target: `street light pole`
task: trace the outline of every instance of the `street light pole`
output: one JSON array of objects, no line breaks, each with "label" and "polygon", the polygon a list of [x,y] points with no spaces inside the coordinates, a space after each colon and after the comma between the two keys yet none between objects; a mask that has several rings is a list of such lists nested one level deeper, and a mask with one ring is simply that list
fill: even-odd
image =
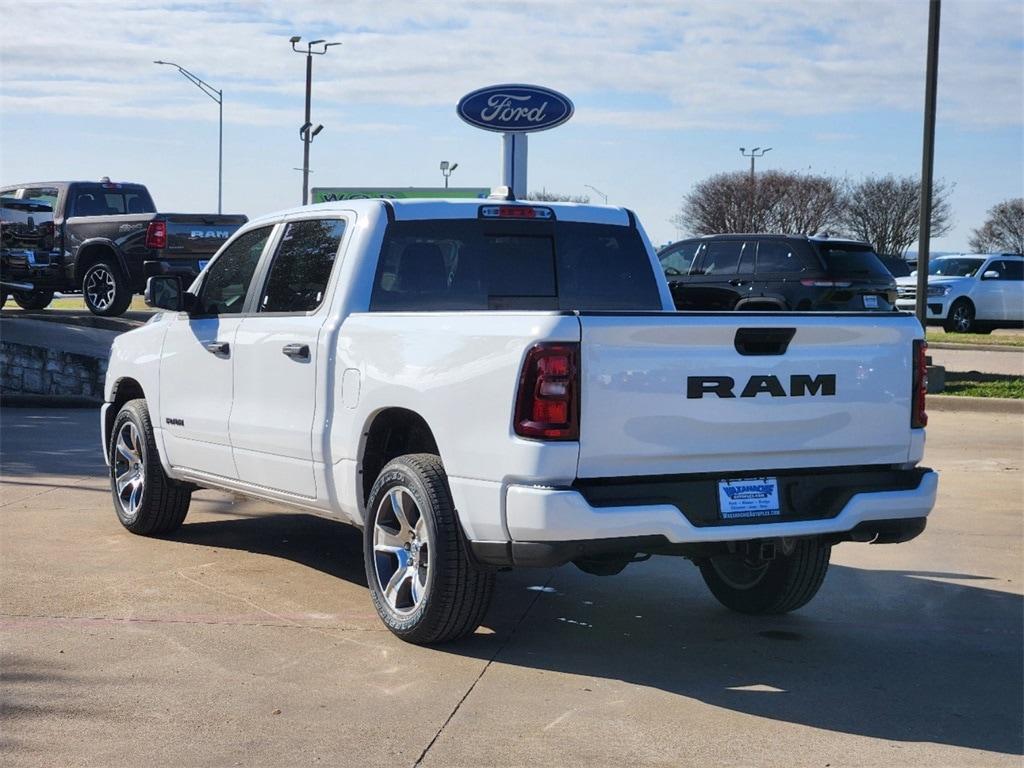
[{"label": "street light pole", "polygon": [[223,168],[223,90],[216,89],[186,69],[172,62],[157,60],[153,64],[173,66],[184,76],[218,104],[219,110],[218,155],[218,205],[217,210],[218,214],[222,214],[222,190]]},{"label": "street light pole", "polygon": [[755,178],[755,158],[763,157],[768,152],[772,150],[771,146],[762,150],[760,147],[754,148],[748,154],[745,148],[741,147],[740,150],[742,156],[750,158],[750,177],[751,185],[753,185]]},{"label": "street light pole", "polygon": [[[310,145],[314,137],[322,130],[324,126],[318,125],[314,130],[311,120],[312,55],[325,55],[329,47],[342,44],[319,39],[309,42],[305,53],[306,57],[305,101],[304,122],[300,130],[300,138],[304,143],[303,158],[302,205],[307,205],[309,201],[309,165]],[[301,36],[293,36],[289,39],[293,50],[298,53],[304,53],[295,46],[301,40]],[[323,50],[314,50],[314,46],[323,45]]]},{"label": "street light pole", "polygon": [[919,222],[916,304],[915,313],[922,327],[926,327],[927,311],[927,284],[929,267],[934,149],[940,14],[941,0],[930,0],[926,73],[926,85]]},{"label": "street light pole", "polygon": [[588,184],[584,184],[584,187],[590,189],[602,197],[605,205],[609,204],[608,203],[608,196],[600,190],[593,186]]},{"label": "street light pole", "polygon": [[449,178],[451,174],[458,167],[458,163],[450,163],[446,160],[440,162],[440,169],[444,178],[444,186],[447,190],[449,186]]}]

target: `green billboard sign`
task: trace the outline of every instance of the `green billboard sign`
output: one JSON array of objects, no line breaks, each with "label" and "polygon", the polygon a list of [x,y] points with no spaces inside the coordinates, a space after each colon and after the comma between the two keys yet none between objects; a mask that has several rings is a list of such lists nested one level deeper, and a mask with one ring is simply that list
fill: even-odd
[{"label": "green billboard sign", "polygon": [[456,198],[486,199],[490,192],[489,188],[454,188],[434,187],[429,188],[409,187],[313,187],[311,200],[315,203],[361,199],[381,198],[388,199]]}]

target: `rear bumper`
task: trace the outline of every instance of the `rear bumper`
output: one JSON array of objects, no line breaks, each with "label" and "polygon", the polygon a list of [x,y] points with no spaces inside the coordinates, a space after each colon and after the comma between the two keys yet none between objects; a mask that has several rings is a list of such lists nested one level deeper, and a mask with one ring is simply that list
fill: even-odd
[{"label": "rear bumper", "polygon": [[143,265],[144,278],[160,275],[180,276],[185,280],[187,289],[189,283],[201,272],[201,265],[212,259],[213,254],[208,254],[201,258],[191,257],[176,259],[156,259],[146,260]]},{"label": "rear bumper", "polygon": [[580,490],[514,486],[509,487],[506,500],[506,520],[512,542],[473,542],[471,546],[478,559],[489,564],[556,565],[581,557],[619,552],[644,552],[677,545],[700,545],[752,540],[831,535],[835,540],[904,541],[920,533],[935,502],[938,474],[930,470],[905,470],[914,473],[916,482],[912,487],[899,490],[874,490],[850,494],[834,515],[812,519],[778,519],[774,522],[733,522],[726,524],[693,524],[676,504],[658,503],[615,506],[593,506]]}]

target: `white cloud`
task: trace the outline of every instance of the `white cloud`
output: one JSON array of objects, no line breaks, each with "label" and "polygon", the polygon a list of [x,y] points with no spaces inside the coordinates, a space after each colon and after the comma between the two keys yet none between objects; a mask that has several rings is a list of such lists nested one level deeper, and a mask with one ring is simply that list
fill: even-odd
[{"label": "white cloud", "polygon": [[[404,107],[452,105],[462,93],[491,81],[532,81],[559,88],[584,105],[576,119],[591,124],[673,129],[769,124],[781,117],[885,110],[918,111],[922,102],[926,4],[903,2],[680,2],[532,1],[504,4],[473,2],[384,3],[377,0],[311,3],[306,0],[279,0],[203,6],[121,0],[32,2],[4,0],[0,64],[3,117],[39,113],[215,120],[216,110],[170,68],[151,65],[153,59],[175,60],[226,92],[226,120],[254,124],[293,122],[295,102],[302,100],[302,59],[289,50],[288,35],[325,36],[345,44],[315,61],[317,106],[321,110],[380,104],[382,118],[405,123]],[[944,5],[940,67],[940,118],[958,124],[982,127],[1024,124],[1024,8],[1014,0],[949,1]]]}]

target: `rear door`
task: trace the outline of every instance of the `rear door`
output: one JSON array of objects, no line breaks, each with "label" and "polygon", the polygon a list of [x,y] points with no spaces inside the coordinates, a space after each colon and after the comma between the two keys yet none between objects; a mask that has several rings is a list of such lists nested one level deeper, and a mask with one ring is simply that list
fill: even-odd
[{"label": "rear door", "polygon": [[327,399],[318,394],[317,372],[326,370],[329,351],[319,347],[318,341],[330,304],[330,283],[347,222],[346,218],[309,218],[286,222],[272,257],[260,276],[261,286],[253,312],[240,322],[234,345],[234,392],[229,431],[240,481],[298,496],[316,498],[314,460],[323,460],[319,450],[314,454],[313,428],[317,404]]},{"label": "rear door", "polygon": [[912,316],[822,315],[663,314],[658,315],[582,313],[580,449],[578,475],[585,478],[906,463],[910,442],[912,340],[921,335],[920,327]]}]

